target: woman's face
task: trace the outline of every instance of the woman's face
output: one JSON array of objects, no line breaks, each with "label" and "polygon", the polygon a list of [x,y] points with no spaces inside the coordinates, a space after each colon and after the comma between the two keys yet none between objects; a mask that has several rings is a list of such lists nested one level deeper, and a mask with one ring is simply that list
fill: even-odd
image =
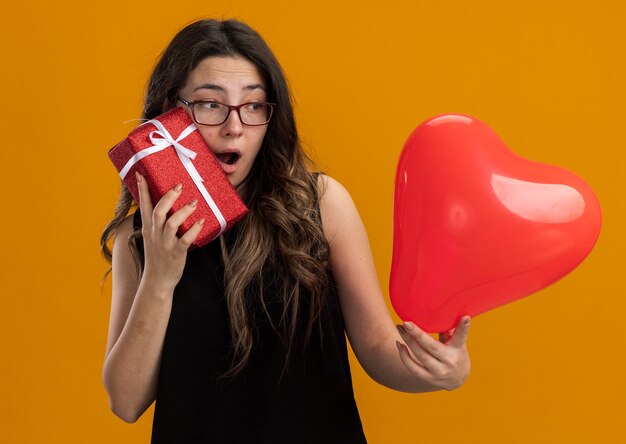
[{"label": "woman's face", "polygon": [[[202,60],[194,70],[190,72],[185,85],[179,92],[179,96],[189,102],[204,100],[215,101],[229,105],[237,105],[249,102],[267,102],[266,87],[255,65],[243,57],[237,56],[211,56]],[[216,156],[232,185],[236,187],[243,181],[251,170],[264,138],[268,125],[256,126],[247,126],[242,123],[237,112],[232,110],[223,124],[216,126],[197,125],[199,131],[210,148]],[[191,109],[185,105],[186,112],[191,116]]]}]

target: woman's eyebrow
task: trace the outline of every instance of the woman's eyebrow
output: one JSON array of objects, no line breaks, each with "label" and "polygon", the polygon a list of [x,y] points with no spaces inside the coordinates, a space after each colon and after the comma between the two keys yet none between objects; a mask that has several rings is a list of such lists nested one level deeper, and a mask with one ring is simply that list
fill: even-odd
[{"label": "woman's eyebrow", "polygon": [[242,88],[245,90],[251,90],[260,89],[264,91],[266,90],[262,84],[252,84]]},{"label": "woman's eyebrow", "polygon": [[192,92],[202,89],[216,90],[222,92],[226,92],[224,88],[218,85],[209,83],[205,83],[198,86],[194,88]]},{"label": "woman's eyebrow", "polygon": [[[219,85],[214,84],[210,83],[206,83],[198,86],[194,88],[192,92],[195,92],[202,89],[214,90],[226,93],[225,88]],[[265,87],[259,83],[257,84],[253,84],[245,86],[242,90],[249,91],[260,89],[265,91]]]}]

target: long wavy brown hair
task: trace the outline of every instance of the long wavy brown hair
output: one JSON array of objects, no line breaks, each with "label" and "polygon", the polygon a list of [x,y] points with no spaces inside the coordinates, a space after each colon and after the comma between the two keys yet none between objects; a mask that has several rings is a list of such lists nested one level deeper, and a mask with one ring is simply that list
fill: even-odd
[{"label": "long wavy brown hair", "polygon": [[[328,245],[323,232],[317,204],[318,194],[316,176],[309,171],[310,161],[303,150],[298,136],[287,82],[279,63],[260,35],[243,23],[235,20],[201,20],[188,25],[177,34],[161,56],[148,83],[143,119],[151,119],[175,106],[178,91],[183,87],[190,72],[204,59],[211,56],[242,56],[254,63],[265,82],[269,101],[277,104],[258,155],[249,174],[237,189],[250,211],[221,241],[224,270],[224,286],[229,315],[233,349],[232,365],[226,376],[237,374],[248,362],[255,340],[252,307],[261,307],[284,342],[287,361],[295,343],[297,330],[303,328],[304,345],[308,344],[320,318],[330,281],[328,269]],[[101,235],[101,253],[110,264],[112,255],[108,242],[136,204],[123,182],[122,192],[113,217]],[[278,297],[282,305],[280,318],[274,320],[267,308],[268,297],[274,300]],[[135,240],[142,232],[136,231],[127,239],[139,272],[141,267]],[[300,325],[299,319],[306,319],[305,326]]]}]

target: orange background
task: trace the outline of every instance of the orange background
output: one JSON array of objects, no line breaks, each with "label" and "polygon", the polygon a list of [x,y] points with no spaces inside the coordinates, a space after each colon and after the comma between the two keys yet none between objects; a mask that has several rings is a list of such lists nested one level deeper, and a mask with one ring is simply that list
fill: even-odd
[{"label": "orange background", "polygon": [[[352,359],[355,393],[370,443],[405,442],[536,443],[621,442],[626,399],[624,329],[624,236],[625,86],[626,6],[619,0],[498,2],[494,1],[319,2],[295,6],[293,2],[230,1],[140,2],[63,2],[23,0],[3,6],[0,46],[2,56],[1,185],[3,203],[0,296],[0,441],[10,443],[133,443],[149,441],[152,410],[131,426],[110,414],[100,375],[105,346],[110,298],[109,280],[102,295],[98,285],[107,266],[98,254],[98,239],[104,224],[112,217],[120,182],[105,153],[134,126],[122,122],[139,117],[145,83],[160,51],[184,24],[201,17],[239,17],[257,29],[274,49],[292,84],[301,136],[322,169],[342,182],[351,192],[367,227],[385,295],[392,247],[392,202],[395,167],[405,137],[423,120],[438,113],[459,112],[476,116],[491,126],[513,150],[530,159],[560,165],[580,175],[594,188],[603,206],[604,226],[597,246],[587,260],[567,278],[537,294],[474,319],[469,344],[474,370],[460,391],[416,395],[400,394],[375,384]],[[371,113],[372,108],[383,110],[383,117]]]}]

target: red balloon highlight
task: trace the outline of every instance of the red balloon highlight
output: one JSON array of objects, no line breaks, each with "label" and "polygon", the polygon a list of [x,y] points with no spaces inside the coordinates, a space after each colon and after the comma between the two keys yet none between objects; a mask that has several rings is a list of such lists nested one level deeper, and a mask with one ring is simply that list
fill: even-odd
[{"label": "red balloon highlight", "polygon": [[533,293],[557,281],[578,266],[591,251],[599,235],[601,224],[601,209],[595,194],[583,180],[565,169],[524,159],[510,150],[488,126],[479,120],[465,115],[450,114],[431,118],[416,128],[407,141],[400,156],[395,183],[393,256],[390,280],[391,303],[402,320],[410,320],[429,332],[444,332],[456,327],[462,315],[474,316]]}]

